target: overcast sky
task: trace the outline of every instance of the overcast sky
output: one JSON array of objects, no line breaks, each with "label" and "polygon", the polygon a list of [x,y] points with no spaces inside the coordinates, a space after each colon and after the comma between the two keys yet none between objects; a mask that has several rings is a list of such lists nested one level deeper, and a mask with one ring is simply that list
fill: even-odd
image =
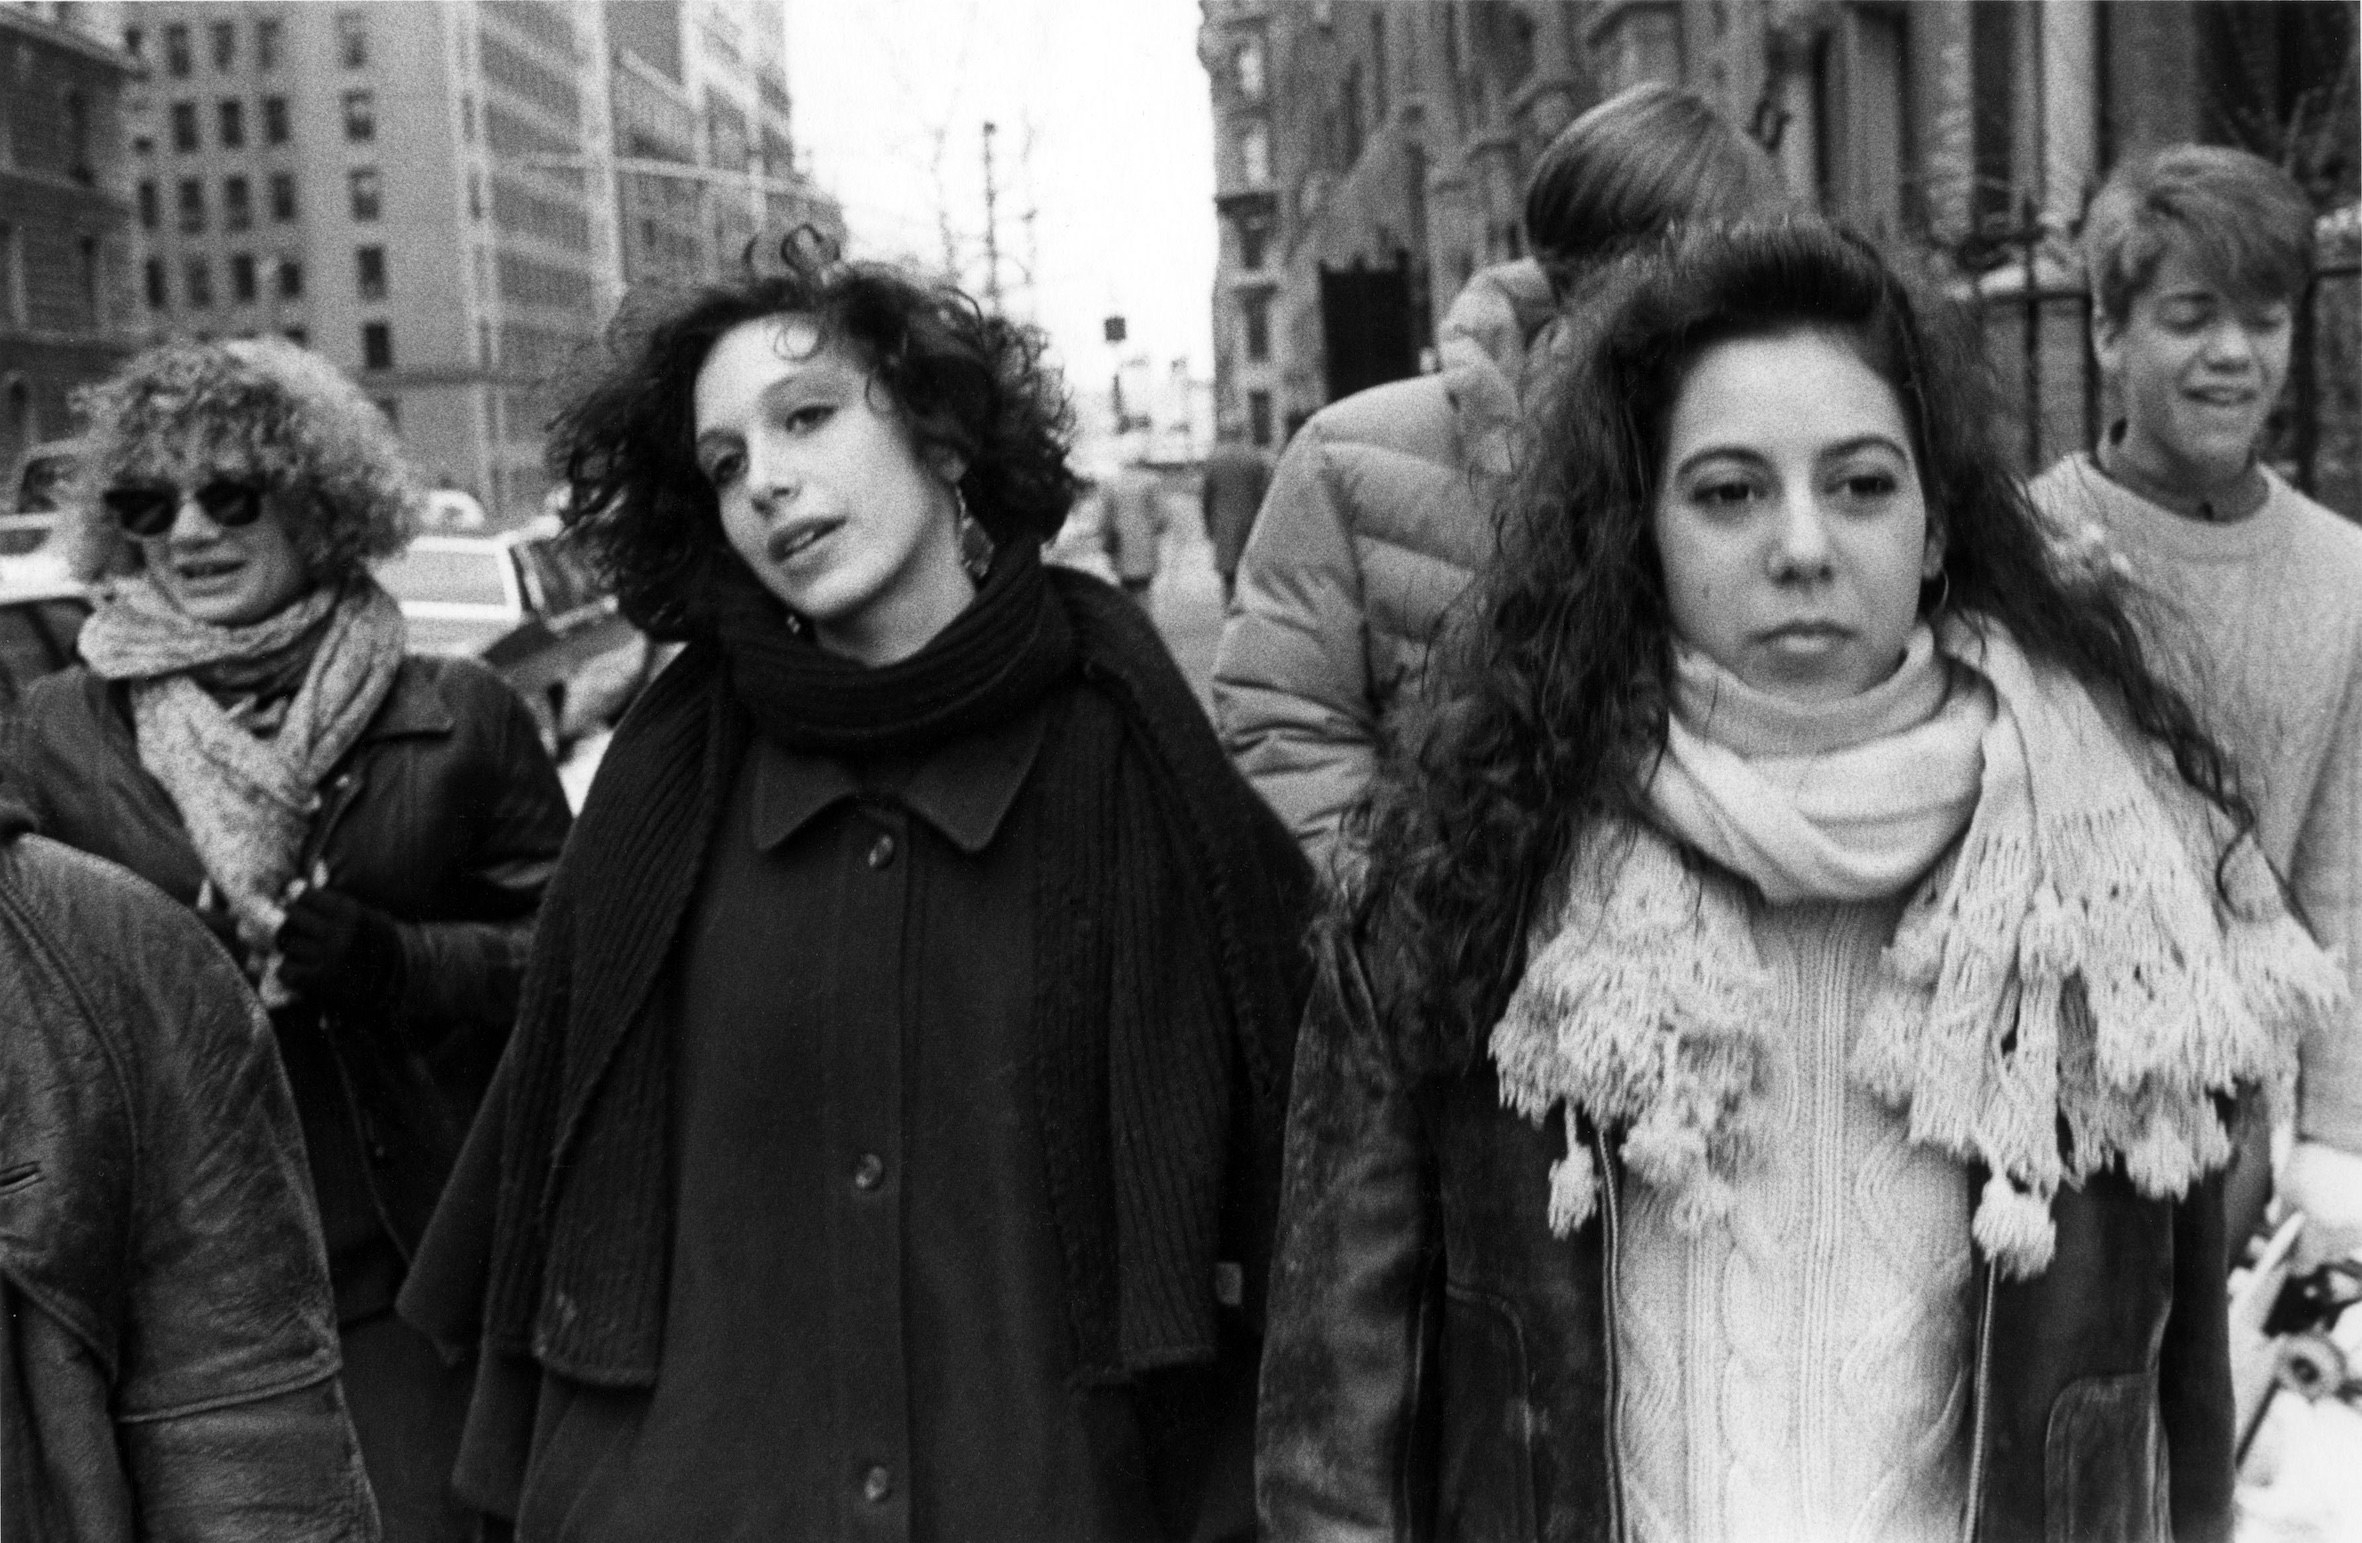
[{"label": "overcast sky", "polygon": [[1147,352],[1161,377],[1180,356],[1201,379],[1212,373],[1208,299],[1216,248],[1208,81],[1196,58],[1197,0],[785,0],[788,64],[796,133],[817,180],[844,202],[855,255],[910,255],[940,265],[946,224],[967,286],[981,294],[985,282],[982,123],[994,121],[1001,287],[1010,310],[1030,313],[1050,333],[1077,390],[1102,388],[1116,360],[1101,339],[1101,318],[1122,313],[1130,325],[1126,354]]}]

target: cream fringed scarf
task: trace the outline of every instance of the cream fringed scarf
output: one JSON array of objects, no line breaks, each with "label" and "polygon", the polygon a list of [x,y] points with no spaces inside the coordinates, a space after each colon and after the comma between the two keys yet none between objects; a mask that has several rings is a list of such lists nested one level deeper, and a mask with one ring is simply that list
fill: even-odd
[{"label": "cream fringed scarf", "polygon": [[[1848,1069],[1855,1084],[1906,1114],[1912,1140],[1992,1172],[1974,1219],[1975,1240],[2006,1276],[2024,1278],[2047,1267],[2055,1242],[2047,1204],[2057,1188],[2119,1161],[2142,1194],[2175,1196],[2231,1154],[2213,1100],[2250,1081],[2280,1091],[2304,1026],[2343,997],[2342,973],[2286,911],[2276,881],[2251,839],[2222,854],[2225,824],[2069,677],[2029,660],[1997,627],[1949,622],[1940,650],[1991,689],[1993,708],[1978,741],[1977,797],[1965,831],[1919,882],[1898,924]],[[1506,1104],[1539,1123],[1556,1106],[1569,1121],[1568,1157],[1552,1167],[1549,1224],[1562,1236],[1591,1216],[1601,1176],[1572,1128],[1576,1115],[1620,1132],[1632,1177],[1673,1198],[1677,1224],[1694,1233],[1726,1213],[1756,1133],[1767,977],[1752,944],[1744,886],[1698,865],[1655,829],[1628,821],[1587,833],[1556,911],[1537,926],[1529,967],[1490,1041]],[[1736,813],[1763,830],[1775,820],[1740,806]]]},{"label": "cream fringed scarf", "polygon": [[[365,574],[339,589],[315,589],[272,616],[243,627],[218,627],[189,618],[144,576],[124,580],[98,606],[80,634],[79,648],[95,675],[128,682],[141,764],[171,795],[207,875],[231,909],[266,1006],[286,1000],[272,968],[284,894],[297,869],[322,780],[358,739],[389,693],[403,655],[407,633],[397,603]],[[277,732],[261,737],[193,678],[208,666],[256,659],[292,646],[315,626],[323,632]]]}]

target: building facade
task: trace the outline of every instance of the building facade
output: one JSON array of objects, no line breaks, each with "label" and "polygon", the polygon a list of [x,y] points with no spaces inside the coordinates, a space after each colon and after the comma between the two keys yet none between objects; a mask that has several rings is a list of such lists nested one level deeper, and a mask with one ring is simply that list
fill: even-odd
[{"label": "building facade", "polygon": [[135,338],[131,197],[120,111],[122,96],[138,74],[134,61],[74,24],[78,18],[54,5],[0,5],[0,473],[10,472],[28,447],[72,432],[71,392],[104,376],[123,358]]},{"label": "building facade", "polygon": [[[1705,96],[1772,151],[1797,198],[1918,248],[1943,272],[1992,300],[2065,291],[2076,284],[2071,235],[2096,184],[2123,157],[2190,139],[2243,144],[2294,168],[2325,210],[2353,202],[2355,181],[2354,7],[2339,0],[1911,0],[1416,0],[1388,5],[1303,0],[1203,0],[1199,51],[1212,83],[1221,243],[1214,297],[1218,413],[1250,436],[1279,435],[1369,373],[1368,311],[1395,309],[1374,352],[1398,375],[1431,364],[1434,321],[1475,268],[1521,254],[1522,183],[1539,150],[1578,112],[1642,80],[1684,85]],[[2041,458],[2082,435],[2091,410],[2079,315],[2026,302],[2034,322],[2010,312],[2008,345],[2052,356],[2030,403],[2026,455]]]}]

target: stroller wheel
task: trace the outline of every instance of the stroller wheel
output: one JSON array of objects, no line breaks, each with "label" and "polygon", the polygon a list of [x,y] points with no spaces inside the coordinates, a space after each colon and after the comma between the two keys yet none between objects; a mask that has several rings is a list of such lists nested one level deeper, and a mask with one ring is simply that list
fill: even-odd
[{"label": "stroller wheel", "polygon": [[2279,1385],[2309,1400],[2316,1400],[2339,1393],[2347,1379],[2347,1361],[2341,1349],[2324,1335],[2309,1333],[2290,1336],[2281,1347],[2276,1374]]}]

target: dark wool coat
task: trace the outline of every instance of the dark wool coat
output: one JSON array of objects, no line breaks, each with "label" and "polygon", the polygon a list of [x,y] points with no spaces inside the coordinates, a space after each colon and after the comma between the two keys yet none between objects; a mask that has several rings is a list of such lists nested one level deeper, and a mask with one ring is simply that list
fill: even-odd
[{"label": "dark wool coat", "polygon": [[278,1537],[357,1543],[378,1537],[377,1519],[337,1383],[338,1347],[321,1244],[289,1094],[258,1011],[230,962],[186,913],[119,869],[22,832],[22,813],[0,806],[0,1530],[13,1543],[132,1543],[133,1539],[239,1540]]},{"label": "dark wool coat", "polygon": [[[1616,1208],[1612,1203],[1568,1240],[1553,1237],[1545,1222],[1554,1136],[1503,1108],[1490,1063],[1447,1081],[1407,1085],[1376,1051],[1369,995],[1356,962],[1341,957],[1306,1020],[1293,1088],[1281,1246],[1274,1276],[1258,1435],[1258,1505],[1267,1535],[1292,1540],[1454,1539],[1610,1543],[1620,1535],[1610,1419],[1615,1387],[1607,1315]],[[2181,1204],[2143,1199],[2113,1173],[2056,1197],[2057,1256],[2038,1278],[2006,1283],[1979,1267],[1972,1477],[1978,1543],[2189,1543],[2230,1537],[2232,1444],[2220,1186],[2207,1184]],[[1614,1152],[1602,1141],[1594,1155],[1615,1175]]]}]

